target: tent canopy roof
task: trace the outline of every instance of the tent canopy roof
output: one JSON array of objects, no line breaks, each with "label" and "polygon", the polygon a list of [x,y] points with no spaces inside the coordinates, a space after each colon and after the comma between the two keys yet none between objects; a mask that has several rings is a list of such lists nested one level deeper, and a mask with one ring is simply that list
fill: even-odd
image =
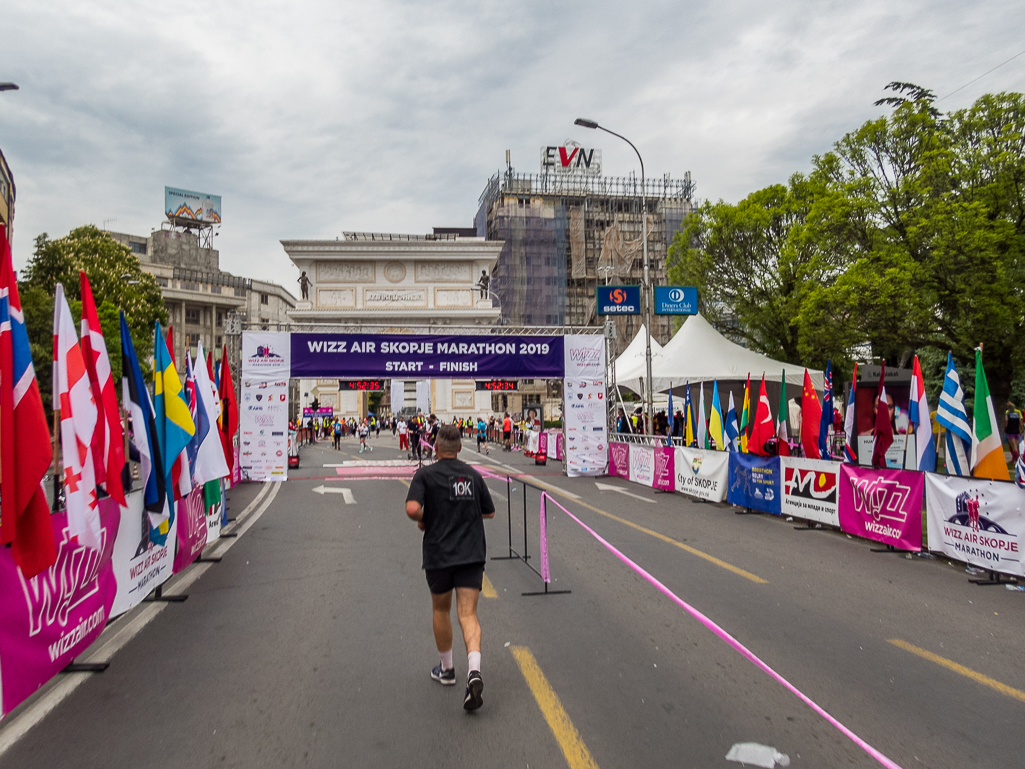
[{"label": "tent canopy roof", "polygon": [[[638,391],[640,379],[646,376],[646,327],[642,323],[637,333],[624,352],[618,356],[614,364],[615,370],[615,378],[617,385],[626,387],[631,390]],[[661,357],[664,348],[653,337],[651,343],[653,371]]]}]

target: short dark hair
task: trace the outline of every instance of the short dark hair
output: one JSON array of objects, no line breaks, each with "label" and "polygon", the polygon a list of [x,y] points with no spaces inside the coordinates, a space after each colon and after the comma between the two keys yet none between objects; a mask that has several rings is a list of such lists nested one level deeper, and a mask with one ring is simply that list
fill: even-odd
[{"label": "short dark hair", "polygon": [[455,425],[447,424],[440,427],[436,442],[436,449],[441,452],[449,453],[453,453],[457,451],[461,443],[461,438],[459,428]]}]

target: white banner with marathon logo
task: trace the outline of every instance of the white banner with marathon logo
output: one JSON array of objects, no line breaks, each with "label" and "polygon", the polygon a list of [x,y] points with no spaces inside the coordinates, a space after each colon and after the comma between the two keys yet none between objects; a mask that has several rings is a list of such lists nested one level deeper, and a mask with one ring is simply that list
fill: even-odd
[{"label": "white banner with marathon logo", "polygon": [[241,384],[238,403],[240,431],[239,459],[242,479],[254,481],[287,481],[288,425],[288,389],[290,373],[290,334],[283,332],[244,332],[242,341]]},{"label": "white banner with marathon logo", "polygon": [[813,521],[839,528],[838,493],[840,463],[830,461],[791,457],[780,457],[781,477],[781,514]]},{"label": "white banner with marathon logo", "polygon": [[702,499],[715,502],[722,502],[726,499],[729,469],[729,452],[677,447],[675,451],[674,463],[676,491]]},{"label": "white banner with marathon logo", "polygon": [[947,476],[925,473],[925,488],[929,550],[942,553],[950,558],[994,571],[1021,577],[1025,575],[1022,558],[1022,540],[1025,535],[1025,491],[1014,484],[970,477]]},{"label": "white banner with marathon logo", "polygon": [[605,340],[603,336],[571,335],[565,337],[564,422],[566,431],[565,464],[568,477],[606,475],[608,464],[608,445],[605,367]]}]

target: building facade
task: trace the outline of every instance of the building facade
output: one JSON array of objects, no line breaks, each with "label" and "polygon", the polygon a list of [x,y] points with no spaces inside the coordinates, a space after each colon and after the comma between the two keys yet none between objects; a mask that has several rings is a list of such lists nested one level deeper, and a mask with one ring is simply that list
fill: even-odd
[{"label": "building facade", "polygon": [[[595,325],[602,322],[595,310],[595,292],[597,285],[640,285],[643,275],[642,201],[640,180],[633,177],[578,176],[546,173],[535,175],[515,173],[510,166],[504,174],[492,176],[480,198],[475,223],[478,236],[503,243],[491,286],[501,304],[502,322],[517,325]],[[647,180],[645,189],[649,261],[653,286],[667,284],[667,247],[692,207],[693,186],[688,173],[682,182],[665,177]],[[623,347],[633,338],[643,320],[640,315],[615,317],[617,338]],[[669,317],[653,317],[653,334],[663,345],[672,336]]]},{"label": "building facade", "polygon": [[219,252],[215,249],[201,247],[197,236],[193,232],[161,229],[154,231],[149,237],[111,232],[111,237],[129,247],[139,258],[142,269],[155,277],[159,286],[174,329],[174,358],[182,367],[186,348],[194,352],[200,340],[206,350],[219,350],[229,342],[225,331],[229,313],[239,314],[248,327],[274,330],[288,322],[287,312],[297,304],[295,298],[279,284],[236,276],[219,268]]},{"label": "building facade", "polygon": [[0,226],[5,228],[8,238],[12,238],[12,232],[16,191],[13,175],[1,150],[0,153]]},{"label": "building facade", "polygon": [[[293,330],[349,328],[354,332],[364,329],[405,333],[431,327],[433,333],[446,333],[446,327],[494,325],[501,313],[486,287],[503,244],[475,237],[457,228],[438,228],[428,236],[369,233],[345,233],[341,240],[283,240],[282,247],[308,281],[303,297],[289,313]],[[471,417],[492,412],[491,392],[476,392],[474,379],[435,379],[422,386],[420,402],[447,422],[454,417]],[[321,407],[332,407],[338,415],[361,417],[367,413],[368,393],[349,391],[337,380],[301,380],[298,387],[305,406],[317,399]],[[403,406],[417,408],[416,382],[402,380]],[[387,410],[392,409],[390,382],[384,403]]]}]

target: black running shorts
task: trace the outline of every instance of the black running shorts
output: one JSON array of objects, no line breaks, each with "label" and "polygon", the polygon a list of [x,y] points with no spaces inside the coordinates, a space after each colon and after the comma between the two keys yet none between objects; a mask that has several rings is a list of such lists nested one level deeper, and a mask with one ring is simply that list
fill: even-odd
[{"label": "black running shorts", "polygon": [[425,571],[427,581],[432,594],[446,594],[458,587],[473,588],[479,591],[482,587],[485,564],[481,562],[467,564]]}]

